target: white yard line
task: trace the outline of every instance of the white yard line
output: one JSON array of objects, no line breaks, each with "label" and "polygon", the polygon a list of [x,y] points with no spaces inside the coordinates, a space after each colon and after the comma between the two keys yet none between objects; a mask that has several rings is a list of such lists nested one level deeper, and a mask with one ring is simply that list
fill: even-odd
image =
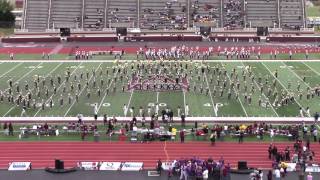
[{"label": "white yard line", "polygon": [[[269,97],[268,99],[264,92],[263,91],[262,95],[263,95],[265,99],[267,99],[270,106],[274,112],[277,116],[278,118],[279,116],[279,115],[274,108],[271,103],[269,99]],[[257,88],[259,88],[259,86],[257,82],[256,81],[255,79],[254,82]],[[244,67],[245,67],[245,63],[244,65],[243,62],[241,62]],[[245,68],[247,72],[249,71]]]},{"label": "white yard line", "polygon": [[206,73],[205,72],[204,77],[206,81],[207,87],[209,88],[209,92],[211,101],[215,116],[217,117],[218,115],[216,107],[214,102],[213,99],[211,91],[211,89],[208,82]]},{"label": "white yard line", "polygon": [[[314,60],[307,60],[303,59],[297,60],[298,59],[292,60],[283,60],[279,59],[275,60],[240,60],[232,59],[234,60],[229,59],[231,60],[205,60],[205,62],[320,62],[320,59]],[[113,60],[69,60],[63,59],[57,60],[57,59],[55,60],[41,60],[41,62],[49,63],[52,62],[83,62],[108,63],[112,63],[115,61]],[[0,60],[0,62],[14,62],[12,63],[21,62],[39,62],[39,60]],[[138,60],[130,59],[126,59],[124,60],[129,61],[135,62]],[[194,62],[203,62],[203,60],[191,60]],[[147,60],[140,60],[140,62],[146,61],[147,63]],[[183,60],[186,61],[190,61],[188,60]]]},{"label": "white yard line", "polygon": [[185,90],[183,90],[183,94],[184,104],[184,110],[186,106],[186,97],[185,92],[186,94]]},{"label": "white yard line", "polygon": [[[81,66],[82,62],[80,63],[79,64],[71,73],[72,76],[74,72],[76,72],[77,69]],[[66,81],[65,79],[63,82],[64,83],[61,83],[59,87],[58,86],[57,91],[63,86],[61,85],[64,85]],[[45,102],[46,105],[49,101],[54,95],[53,93]],[[36,117],[38,113],[43,109],[39,108],[37,112],[35,113],[34,117]]]},{"label": "white yard line", "polygon": [[[110,89],[111,86],[114,81],[114,78],[113,78],[109,85],[109,86],[106,87],[103,92],[105,93],[102,99],[99,104],[97,111],[99,113],[101,107],[103,103],[105,98],[106,98],[106,94],[107,95],[105,91],[108,89]],[[118,72],[118,70],[115,75],[113,76],[117,76]]]},{"label": "white yard line", "polygon": [[130,105],[134,91],[134,87],[131,91],[130,97],[128,102],[126,110],[125,109],[125,113],[126,115],[129,109],[130,109]]},{"label": "white yard line", "polygon": [[[277,78],[275,76],[273,72],[262,62],[261,64],[266,68],[269,72],[281,85],[287,92],[288,94],[289,92],[288,90],[283,83]],[[301,105],[296,99],[295,97],[294,99],[295,101],[299,106],[300,107],[304,110],[302,111],[306,111],[304,109]]]},{"label": "white yard line", "polygon": [[315,68],[313,68],[304,62],[301,62],[305,65],[311,70],[315,73],[320,76],[320,73],[317,71],[313,69]]},{"label": "white yard line", "polygon": [[[247,111],[246,110],[243,104],[242,105],[242,100],[241,102],[239,95],[238,97],[238,101],[239,101],[242,108],[247,118],[248,116]],[[229,83],[231,83],[231,78],[230,78],[228,73],[227,72],[227,76],[229,80]],[[237,93],[236,89],[237,88],[233,87],[234,91]],[[223,65],[222,62],[221,64]]]},{"label": "white yard line", "polygon": [[[26,73],[20,78],[15,82],[19,82],[20,81],[32,72],[39,67],[42,63],[43,62],[40,63],[34,68],[30,71]],[[3,116],[4,117],[8,115],[6,114],[9,114],[16,106],[17,105],[13,105]]]},{"label": "white yard line", "polygon": [[307,86],[311,89],[313,88],[305,82],[304,82],[302,78],[298,75],[290,68],[283,62],[282,62],[286,67],[288,69],[298,78]]},{"label": "white yard line", "polygon": [[[65,118],[69,112],[74,105],[76,101],[75,99],[64,115]],[[81,95],[85,88],[85,85],[79,93],[79,97]],[[97,71],[100,67],[102,64],[101,62],[99,65],[95,70]],[[92,77],[93,79],[93,74],[92,74],[88,81],[91,82]]]},{"label": "white yard line", "polygon": [[20,62],[20,63],[16,65],[8,71],[1,75],[0,78],[4,77],[4,76],[12,71],[22,64],[24,63],[22,62]]},{"label": "white yard line", "polygon": [[159,103],[159,92],[157,90],[157,93],[156,102]]}]

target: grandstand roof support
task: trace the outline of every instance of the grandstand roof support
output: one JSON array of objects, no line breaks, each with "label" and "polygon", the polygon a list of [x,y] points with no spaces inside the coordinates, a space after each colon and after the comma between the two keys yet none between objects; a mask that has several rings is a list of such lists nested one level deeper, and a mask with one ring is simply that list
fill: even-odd
[{"label": "grandstand roof support", "polygon": [[49,0],[49,5],[48,16],[47,25],[47,29],[50,29],[50,24],[51,14],[52,0]]},{"label": "grandstand roof support", "polygon": [[305,5],[305,0],[301,0],[302,8],[302,13],[303,27],[306,28],[306,18]]},{"label": "grandstand roof support", "polygon": [[192,0],[187,0],[187,8],[188,6],[187,11],[187,22],[189,28],[191,26],[190,19],[190,1]]},{"label": "grandstand roof support", "polygon": [[223,0],[220,0],[220,26],[222,29],[224,25],[223,20]]},{"label": "grandstand roof support", "polygon": [[137,23],[136,27],[139,28],[140,28],[140,0],[137,0]]},{"label": "grandstand roof support", "polygon": [[22,29],[26,29],[25,23],[26,24],[27,10],[27,5],[28,1],[27,3],[28,0],[24,0],[23,9],[24,9],[23,12],[23,22],[21,27]]},{"label": "grandstand roof support", "polygon": [[82,0],[82,9],[81,18],[82,16],[81,21],[81,29],[85,28],[84,27],[84,21],[85,7],[85,0]]},{"label": "grandstand roof support", "polygon": [[104,28],[107,28],[107,21],[108,7],[108,0],[105,0],[105,4],[104,11],[105,15],[104,13]]},{"label": "grandstand roof support", "polygon": [[280,0],[277,0],[277,10],[278,14],[277,12],[278,18],[278,28],[282,27],[281,26],[281,20],[280,7]]}]

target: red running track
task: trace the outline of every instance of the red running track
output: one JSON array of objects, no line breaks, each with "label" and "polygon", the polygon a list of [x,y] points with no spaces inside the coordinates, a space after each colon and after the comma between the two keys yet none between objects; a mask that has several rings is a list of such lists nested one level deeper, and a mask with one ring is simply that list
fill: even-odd
[{"label": "red running track", "polygon": [[[65,167],[74,167],[78,161],[118,161],[122,162],[127,161],[132,161],[144,162],[145,169],[150,169],[155,167],[156,162],[159,158],[163,161],[184,158],[198,157],[204,159],[211,157],[216,160],[223,156],[226,163],[230,163],[235,168],[238,160],[246,160],[249,167],[257,167],[266,169],[271,167],[271,162],[267,156],[268,143],[245,143],[241,144],[228,142],[219,142],[213,147],[207,142],[188,142],[183,144],[176,142],[156,142],[148,143],[112,142],[102,142],[98,143],[90,142],[0,142],[0,169],[4,169],[8,167],[8,163],[14,161],[28,161],[32,162],[33,168],[41,169],[49,166],[54,167],[54,159],[61,159],[65,161]],[[315,151],[316,157],[316,161],[320,163],[320,144],[311,144],[311,148]],[[286,146],[290,146],[293,150],[293,143],[276,143],[278,150],[283,150]]]}]

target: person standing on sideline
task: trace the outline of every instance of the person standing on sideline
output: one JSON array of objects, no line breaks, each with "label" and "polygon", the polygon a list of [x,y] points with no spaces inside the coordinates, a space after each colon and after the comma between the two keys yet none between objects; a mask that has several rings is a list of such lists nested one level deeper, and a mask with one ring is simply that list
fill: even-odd
[{"label": "person standing on sideline", "polygon": [[269,170],[267,176],[267,180],[272,180],[273,179],[272,170]]},{"label": "person standing on sideline", "polygon": [[160,158],[157,163],[157,171],[160,176],[161,176],[162,164],[162,162]]},{"label": "person standing on sideline", "polygon": [[185,116],[183,112],[181,115],[181,126],[184,127],[185,127]]},{"label": "person standing on sideline", "polygon": [[179,134],[180,135],[180,139],[181,143],[184,143],[185,135],[184,130],[181,130]]},{"label": "person standing on sideline", "polygon": [[125,116],[126,118],[128,109],[125,103],[123,106],[123,108],[124,118]]},{"label": "person standing on sideline", "polygon": [[274,170],[275,178],[275,180],[280,180],[281,178],[281,176],[279,168],[278,168]]},{"label": "person standing on sideline", "polygon": [[307,180],[313,180],[313,177],[310,171],[307,177]]},{"label": "person standing on sideline", "polygon": [[207,180],[208,178],[208,169],[207,168],[203,171],[202,176],[203,174],[203,180]]},{"label": "person standing on sideline", "polygon": [[239,143],[243,143],[244,134],[243,130],[240,130],[239,139]]},{"label": "person standing on sideline", "polygon": [[314,142],[317,142],[318,131],[317,128],[314,128],[312,132],[313,138],[314,138]]},{"label": "person standing on sideline", "polygon": [[96,102],[94,105],[94,120],[97,121],[98,115],[98,106]]},{"label": "person standing on sideline", "polygon": [[187,103],[185,106],[185,116],[188,117],[189,115],[189,107]]},{"label": "person standing on sideline", "polygon": [[300,117],[304,117],[303,110],[301,106],[299,110],[300,116]]},{"label": "person standing on sideline", "polygon": [[211,133],[210,137],[211,145],[214,146],[215,145],[216,137],[216,132],[215,131]]}]

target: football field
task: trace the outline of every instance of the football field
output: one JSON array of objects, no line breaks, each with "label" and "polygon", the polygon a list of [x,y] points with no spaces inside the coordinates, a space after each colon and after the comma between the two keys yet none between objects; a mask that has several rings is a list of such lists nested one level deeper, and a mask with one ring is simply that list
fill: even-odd
[{"label": "football field", "polygon": [[[133,115],[140,116],[139,108],[142,108],[147,116],[147,108],[151,109],[151,114],[156,113],[156,105],[159,109],[158,113],[167,108],[173,110],[174,116],[178,116],[178,107],[185,113],[185,107],[189,106],[189,116],[198,117],[291,117],[301,116],[298,108],[302,107],[304,116],[308,116],[307,107],[309,107],[311,116],[320,109],[320,97],[315,92],[315,88],[320,88],[320,61],[270,61],[266,60],[257,62],[252,60],[245,61],[217,60],[211,60],[204,63],[200,61],[177,62],[173,61],[163,63],[142,61],[123,61],[119,62],[111,61],[59,61],[54,60],[41,62],[33,61],[0,61],[0,87],[1,93],[0,116],[5,117],[25,116],[32,117],[68,117],[78,115],[93,116],[95,103],[96,104],[99,117],[105,114],[118,117],[131,116],[129,108],[133,108]],[[139,71],[137,64],[146,65],[139,74],[139,80],[146,83],[159,82],[159,87],[146,89],[128,88],[128,84],[132,83],[131,75]],[[186,83],[187,88],[182,88],[170,89],[161,77],[174,81],[176,76],[187,74]],[[22,113],[23,106],[27,107],[26,112]],[[153,72],[147,68],[153,68],[157,73]],[[28,99],[28,92],[32,97]],[[165,85],[160,89],[160,84]],[[124,105],[128,108],[123,110]]]}]

